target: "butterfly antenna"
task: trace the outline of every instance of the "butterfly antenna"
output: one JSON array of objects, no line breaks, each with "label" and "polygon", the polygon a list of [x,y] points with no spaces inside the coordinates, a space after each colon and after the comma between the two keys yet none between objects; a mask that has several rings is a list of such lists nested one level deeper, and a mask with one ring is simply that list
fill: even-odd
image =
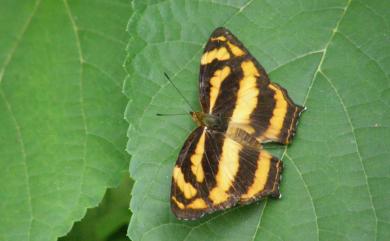
[{"label": "butterfly antenna", "polygon": [[158,113],[155,115],[160,116],[177,116],[184,115],[188,115],[188,113]]},{"label": "butterfly antenna", "polygon": [[172,80],[170,78],[167,73],[164,72],[164,73],[165,76],[168,80],[173,86],[180,95],[185,101],[190,108],[192,112],[193,110],[194,112],[194,108],[192,108],[191,104],[189,102],[182,93],[176,86]]}]

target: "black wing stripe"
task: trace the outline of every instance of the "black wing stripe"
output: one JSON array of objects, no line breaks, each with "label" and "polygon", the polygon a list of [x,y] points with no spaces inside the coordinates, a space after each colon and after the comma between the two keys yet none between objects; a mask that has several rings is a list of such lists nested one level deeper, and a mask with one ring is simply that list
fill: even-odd
[{"label": "black wing stripe", "polygon": [[239,168],[234,181],[233,183],[234,189],[232,188],[231,187],[230,192],[238,191],[237,196],[241,196],[242,194],[246,193],[248,189],[252,184],[254,181],[255,177],[255,173],[257,169],[258,162],[257,161],[259,154],[260,151],[253,148],[246,147],[242,147],[244,148],[240,151],[239,164]]},{"label": "black wing stripe", "polygon": [[225,139],[220,136],[214,136],[214,134],[208,131],[206,133],[206,141],[205,145],[206,147],[205,151],[205,155],[204,155],[201,163],[205,174],[205,182],[201,185],[204,185],[207,190],[207,197],[208,195],[210,190],[216,186],[216,181],[215,177],[218,172],[218,166],[221,154],[222,154],[222,147],[224,140]]},{"label": "black wing stripe", "polygon": [[279,187],[280,181],[280,177],[283,167],[283,163],[277,158],[273,156],[271,160],[271,164],[270,169],[265,187],[263,196],[267,195],[271,195],[272,197],[279,198],[280,196]]},{"label": "black wing stripe", "polygon": [[216,115],[220,114],[224,116],[228,117],[232,116],[237,99],[237,94],[239,87],[239,80],[243,78],[243,73],[241,67],[239,66],[239,62],[233,61],[230,67],[232,70],[230,75],[223,81],[218,94],[212,113]]},{"label": "black wing stripe", "polygon": [[255,136],[259,136],[264,133],[267,129],[269,125],[270,119],[271,119],[273,115],[273,111],[275,107],[274,93],[275,93],[272,89],[268,88],[262,88],[262,87],[259,81],[258,80],[257,85],[257,86],[260,90],[260,92],[258,98],[258,104],[256,108],[252,114],[251,115],[251,125],[255,130]]},{"label": "black wing stripe", "polygon": [[192,161],[191,163],[190,158],[195,152],[196,146],[202,134],[203,130],[199,130],[197,129],[192,133],[183,147],[182,151],[180,151],[180,154],[178,160],[178,165],[181,169],[184,176],[185,181],[194,184],[196,183],[196,178],[191,169]]}]

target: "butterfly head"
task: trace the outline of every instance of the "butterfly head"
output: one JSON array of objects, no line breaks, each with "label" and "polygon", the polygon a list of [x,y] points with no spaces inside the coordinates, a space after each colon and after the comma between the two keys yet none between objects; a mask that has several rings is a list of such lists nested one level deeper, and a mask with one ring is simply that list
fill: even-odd
[{"label": "butterfly head", "polygon": [[206,114],[208,113],[200,112],[190,112],[190,114],[193,120],[198,126],[202,126],[207,127],[210,129],[216,130],[220,130],[224,129],[226,125],[226,121],[224,121],[225,119],[218,115]]},{"label": "butterfly head", "polygon": [[203,120],[204,118],[204,113],[202,112],[195,112],[191,111],[190,114],[194,122],[199,126],[204,126]]}]

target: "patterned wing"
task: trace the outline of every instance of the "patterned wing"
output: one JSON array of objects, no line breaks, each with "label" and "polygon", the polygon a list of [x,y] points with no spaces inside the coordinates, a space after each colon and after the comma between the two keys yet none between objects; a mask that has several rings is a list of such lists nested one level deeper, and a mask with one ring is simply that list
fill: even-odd
[{"label": "patterned wing", "polygon": [[285,89],[274,83],[270,82],[267,74],[264,69],[235,36],[228,30],[224,28],[217,28],[212,34],[206,46],[201,59],[200,76],[200,101],[204,112],[210,114],[221,115],[230,118],[230,124],[243,129],[256,137],[261,142],[273,141],[285,144],[290,142],[295,132],[298,119],[304,108],[293,103]]},{"label": "patterned wing", "polygon": [[238,203],[247,204],[266,196],[279,197],[279,182],[282,169],[282,162],[265,151],[248,145],[242,144],[226,136],[225,133],[211,131],[199,126],[187,140],[182,149],[173,171],[171,191],[171,208],[176,217],[180,219],[191,220],[199,218],[205,214],[228,208]]}]

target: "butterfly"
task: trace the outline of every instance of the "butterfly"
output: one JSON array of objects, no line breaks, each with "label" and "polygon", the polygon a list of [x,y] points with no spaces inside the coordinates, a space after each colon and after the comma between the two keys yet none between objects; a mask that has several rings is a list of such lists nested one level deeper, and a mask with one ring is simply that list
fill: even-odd
[{"label": "butterfly", "polygon": [[277,84],[270,81],[265,70],[236,37],[227,28],[219,27],[213,31],[206,45],[200,61],[199,89],[202,112],[189,112],[198,127],[189,136],[183,146],[173,169],[170,200],[172,210],[177,219],[192,220],[197,219],[209,213],[229,208],[237,204],[246,205],[268,196],[280,199],[279,185],[283,166],[283,162],[262,148],[262,143],[273,142],[284,144],[290,143],[295,133],[299,117],[305,108],[295,104],[288,95],[287,91]]}]

